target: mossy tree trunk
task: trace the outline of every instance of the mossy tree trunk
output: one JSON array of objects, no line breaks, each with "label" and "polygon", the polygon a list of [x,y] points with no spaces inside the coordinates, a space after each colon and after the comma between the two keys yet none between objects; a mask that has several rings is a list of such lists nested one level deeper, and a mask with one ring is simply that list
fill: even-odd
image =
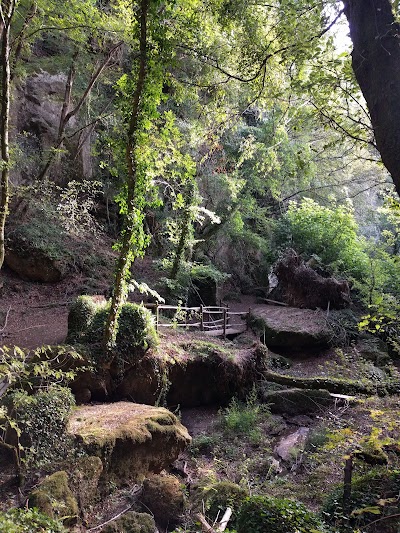
[{"label": "mossy tree trunk", "polygon": [[138,182],[137,139],[140,117],[142,111],[141,106],[148,70],[147,45],[147,22],[150,0],[141,0],[137,15],[137,19],[140,29],[140,43],[139,64],[136,87],[133,96],[126,145],[127,183],[127,205],[115,275],[114,287],[109,312],[106,323],[103,342],[105,353],[105,359],[104,368],[109,368],[114,357],[114,348],[118,326],[118,319],[121,307],[126,297],[127,285],[131,264],[135,256],[135,251],[131,248],[139,245],[136,241],[138,226],[143,224],[141,213],[143,206],[143,184]]},{"label": "mossy tree trunk", "polygon": [[15,10],[16,4],[16,0],[5,0],[0,2],[0,17],[2,29],[1,36],[1,69],[2,73],[1,84],[1,111],[0,115],[1,155],[1,184],[0,207],[0,269],[4,263],[5,249],[5,224],[9,207],[9,180],[10,164],[9,141],[10,101],[10,84],[11,74],[10,59],[11,49],[10,38],[11,24]]},{"label": "mossy tree trunk", "polygon": [[177,278],[184,256],[186,250],[193,232],[193,222],[194,216],[193,211],[195,196],[195,183],[192,179],[188,184],[188,190],[185,196],[185,204],[182,216],[179,225],[179,239],[175,251],[169,279],[175,280]]}]

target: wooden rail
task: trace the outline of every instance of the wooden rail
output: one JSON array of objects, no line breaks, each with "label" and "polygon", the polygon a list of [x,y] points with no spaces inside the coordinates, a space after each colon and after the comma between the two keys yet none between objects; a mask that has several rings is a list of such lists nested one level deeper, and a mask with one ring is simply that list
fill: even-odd
[{"label": "wooden rail", "polygon": [[[248,330],[247,326],[250,309],[246,312],[231,312],[228,306],[202,306],[196,307],[176,306],[160,304],[144,304],[146,308],[150,309],[155,313],[156,329],[163,327],[167,328],[174,327],[182,327],[186,329],[198,329],[208,335],[215,336],[223,336],[225,339],[228,334],[238,334]],[[163,311],[171,312],[175,313],[171,322],[162,322],[161,317]],[[241,322],[234,321],[235,317],[241,317]]]}]

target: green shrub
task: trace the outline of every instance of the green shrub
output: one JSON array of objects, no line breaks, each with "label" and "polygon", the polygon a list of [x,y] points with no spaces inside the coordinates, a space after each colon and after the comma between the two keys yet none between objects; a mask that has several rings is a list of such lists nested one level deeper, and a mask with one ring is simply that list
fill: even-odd
[{"label": "green shrub", "polygon": [[[153,315],[150,311],[139,305],[131,303],[127,303],[122,306],[118,324],[118,330],[116,338],[116,350],[118,359],[125,362],[132,363],[139,357],[143,355],[149,348],[155,347],[158,341],[158,337],[155,327]],[[98,307],[92,321],[87,330],[82,336],[82,342],[88,344],[96,346],[101,344],[103,337],[105,324],[109,310],[108,306]]]},{"label": "green shrub", "polygon": [[309,257],[315,254],[321,259],[322,263],[331,267],[334,271],[348,274],[357,279],[362,279],[367,276],[369,269],[369,259],[364,250],[366,245],[363,239],[358,236],[358,227],[351,208],[347,206],[324,207],[311,199],[305,198],[300,202],[291,202],[287,211],[278,224],[278,245],[285,247],[289,245]]},{"label": "green shrub", "polygon": [[13,509],[4,513],[0,511],[0,532],[7,533],[67,533],[67,531],[59,521],[50,518],[42,514],[35,509],[25,509]]},{"label": "green shrub", "polygon": [[[389,471],[385,468],[374,467],[367,474],[353,478],[351,496],[345,513],[343,509],[343,484],[339,485],[327,498],[322,510],[324,518],[327,522],[337,527],[344,532],[353,532],[355,528],[362,528],[380,517],[385,520],[367,528],[370,533],[398,533],[398,515],[400,511],[398,496],[400,492],[400,474],[399,470]],[[393,519],[387,518],[391,515],[396,515]]]},{"label": "green shrub", "polygon": [[33,395],[29,395],[24,391],[14,391],[7,396],[5,402],[8,407],[10,417],[20,434],[18,445],[23,448],[25,465],[27,468],[44,466],[65,459],[72,450],[71,438],[66,431],[68,420],[75,402],[70,389],[58,386],[51,386],[46,390],[41,391]]},{"label": "green shrub", "polygon": [[233,398],[228,406],[222,412],[223,424],[229,432],[237,434],[250,434],[256,429],[256,425],[259,420],[262,411],[266,411],[266,406],[261,406],[257,401],[257,391],[254,389],[249,395],[245,403],[239,401],[235,398]]},{"label": "green shrub", "polygon": [[313,513],[309,511],[300,503],[287,499],[272,498],[264,496],[253,496],[246,499],[242,505],[239,514],[237,529],[238,533],[277,533],[321,533],[326,531],[321,523]]},{"label": "green shrub", "polygon": [[68,316],[68,331],[67,342],[78,342],[83,334],[87,330],[95,315],[101,305],[93,299],[93,297],[81,294],[71,306]]}]

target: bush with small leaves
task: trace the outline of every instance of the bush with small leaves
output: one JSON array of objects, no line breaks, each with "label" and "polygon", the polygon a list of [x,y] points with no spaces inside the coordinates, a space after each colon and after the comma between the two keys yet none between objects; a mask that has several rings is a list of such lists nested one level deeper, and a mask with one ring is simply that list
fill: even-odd
[{"label": "bush with small leaves", "polygon": [[274,498],[263,496],[253,496],[246,499],[242,505],[239,514],[237,529],[238,533],[264,533],[268,531],[268,533],[323,533],[327,531],[317,517],[303,505],[297,502],[287,499]]},{"label": "bush with small leaves", "polygon": [[67,533],[67,531],[59,521],[52,519],[33,508],[34,509],[12,509],[6,512],[0,512],[0,531],[10,533],[31,533],[35,532],[46,533]]},{"label": "bush with small leaves", "polygon": [[[126,303],[122,307],[118,322],[118,330],[116,338],[116,350],[118,357],[130,363],[134,362],[138,356],[143,355],[149,348],[153,347],[157,344],[158,338],[152,313],[141,305],[130,303]],[[105,324],[108,313],[108,306],[98,307],[91,323],[82,338],[82,342],[86,344],[97,345],[102,343]]]},{"label": "bush with small leaves", "polygon": [[54,385],[33,395],[29,395],[24,391],[17,390],[10,393],[5,399],[5,403],[8,408],[10,426],[15,430],[8,432],[11,443],[19,448],[23,453],[25,467],[29,469],[48,465],[66,458],[72,449],[71,437],[66,432],[67,423],[75,402],[70,389]]}]

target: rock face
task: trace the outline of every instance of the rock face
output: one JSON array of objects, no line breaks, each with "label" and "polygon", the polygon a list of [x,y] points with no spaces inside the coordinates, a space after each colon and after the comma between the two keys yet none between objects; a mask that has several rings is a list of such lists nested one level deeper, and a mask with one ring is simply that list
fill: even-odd
[{"label": "rock face", "polygon": [[108,479],[120,484],[126,481],[140,480],[150,472],[158,473],[176,459],[181,451],[190,443],[191,439],[186,429],[172,413],[166,409],[127,402],[117,402],[119,403],[84,406],[77,408],[69,422],[68,430],[88,454],[98,456],[102,460],[104,468],[103,474]]},{"label": "rock face", "polygon": [[[14,98],[15,106],[13,110],[15,124],[19,146],[26,155],[26,161],[13,171],[13,178],[17,181],[29,181],[33,177],[37,176],[44,163],[44,155],[56,144],[61,112],[67,79],[67,75],[63,73],[53,74],[43,71],[27,78],[24,86],[20,87]],[[79,152],[75,157],[76,150],[71,141],[66,145],[61,147],[74,152],[73,158],[66,153],[53,164],[50,173],[57,183],[63,180],[66,171],[72,175],[90,178],[92,174],[91,141],[90,136],[85,141]],[[75,116],[69,121],[69,127],[76,130],[78,126]]]},{"label": "rock face", "polygon": [[257,330],[261,335],[263,340],[268,347],[273,348],[294,351],[327,348],[334,334],[326,321],[326,313],[322,311],[316,311],[305,309],[273,307],[271,306],[257,306],[251,313],[250,322],[253,328]]}]

